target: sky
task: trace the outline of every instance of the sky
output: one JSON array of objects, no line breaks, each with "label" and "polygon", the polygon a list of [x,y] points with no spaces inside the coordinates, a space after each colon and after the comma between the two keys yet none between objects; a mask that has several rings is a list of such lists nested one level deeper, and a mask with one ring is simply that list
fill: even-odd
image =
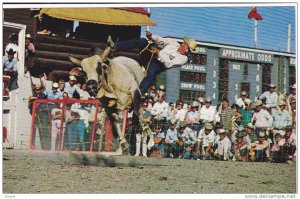
[{"label": "sky", "polygon": [[[150,8],[151,12],[151,19],[157,23],[157,27],[151,25],[150,30],[153,34],[161,36],[169,36],[181,38],[185,36],[201,41],[235,45],[249,47],[254,47],[254,19],[250,20],[247,18],[248,14],[252,7],[176,7],[172,8],[168,7],[164,8],[160,7]],[[263,21],[258,21],[258,35],[257,48],[276,51],[287,52],[288,24],[291,24],[291,52],[295,54],[295,7],[289,6],[259,6],[257,9],[259,14],[263,17]],[[142,29],[142,36],[144,36],[145,26]]]}]

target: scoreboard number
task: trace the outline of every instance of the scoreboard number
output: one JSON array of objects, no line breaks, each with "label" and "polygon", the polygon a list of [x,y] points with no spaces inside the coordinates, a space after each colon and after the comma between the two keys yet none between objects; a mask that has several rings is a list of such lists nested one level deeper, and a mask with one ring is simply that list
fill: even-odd
[{"label": "scoreboard number", "polygon": [[214,69],[213,73],[213,77],[216,77],[216,71]]},{"label": "scoreboard number", "polygon": [[260,89],[258,84],[256,87],[256,92],[259,92]]},{"label": "scoreboard number", "polygon": [[259,79],[259,75],[256,75],[256,80],[258,83]]},{"label": "scoreboard number", "polygon": [[260,68],[260,64],[257,64],[257,70],[258,72]]}]

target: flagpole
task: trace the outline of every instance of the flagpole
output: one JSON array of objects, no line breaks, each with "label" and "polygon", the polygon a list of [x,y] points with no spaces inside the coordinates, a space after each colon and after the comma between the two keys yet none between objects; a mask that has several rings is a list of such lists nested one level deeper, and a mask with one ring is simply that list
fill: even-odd
[{"label": "flagpole", "polygon": [[[150,31],[150,26],[147,26],[147,31]],[[149,7],[148,10],[149,16],[151,11]]]},{"label": "flagpole", "polygon": [[254,48],[257,48],[257,32],[258,24],[256,18],[254,21]]}]

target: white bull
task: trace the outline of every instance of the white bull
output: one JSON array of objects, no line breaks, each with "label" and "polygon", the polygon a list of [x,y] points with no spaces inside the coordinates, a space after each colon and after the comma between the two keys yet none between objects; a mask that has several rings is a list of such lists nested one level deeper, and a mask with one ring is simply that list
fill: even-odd
[{"label": "white bull", "polygon": [[117,112],[117,110],[122,110],[130,108],[134,108],[134,112],[138,115],[140,96],[139,85],[144,77],[144,73],[141,66],[133,59],[121,56],[117,57],[105,62],[103,61],[102,56],[98,55],[93,55],[93,56],[86,58],[81,61],[73,57],[69,56],[70,61],[79,66],[86,72],[88,81],[95,80],[98,84],[100,88],[97,94],[97,98],[99,98],[107,113],[107,114],[111,121],[115,130],[118,134],[120,139],[120,143],[123,150],[125,150],[128,148],[128,144],[121,131],[121,126]]}]

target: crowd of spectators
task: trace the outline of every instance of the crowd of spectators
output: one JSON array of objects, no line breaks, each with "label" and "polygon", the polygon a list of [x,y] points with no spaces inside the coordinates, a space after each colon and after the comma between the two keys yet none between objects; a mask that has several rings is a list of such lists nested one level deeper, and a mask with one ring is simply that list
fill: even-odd
[{"label": "crowd of spectators", "polygon": [[[149,89],[145,98],[141,104],[140,113],[142,118],[140,122],[134,122],[129,118],[126,134],[127,139],[130,144],[129,151],[134,156],[175,158],[196,159],[210,159],[244,161],[260,161],[283,162],[296,161],[296,84],[291,87],[292,92],[287,96],[277,94],[275,84],[269,84],[269,90],[253,100],[248,98],[248,93],[241,91],[241,97],[230,103],[228,99],[223,98],[220,104],[213,104],[210,96],[201,96],[188,104],[179,99],[175,102],[169,102],[166,97],[166,91],[164,85],[160,85],[158,89],[153,84]],[[94,106],[75,103],[68,107],[66,123],[60,125],[62,107],[49,104],[50,108],[46,114],[50,115],[53,122],[49,123],[49,117],[38,115],[41,127],[44,118],[46,123],[51,126],[51,136],[41,136],[46,129],[39,129],[42,148],[56,150],[60,127],[66,128],[66,138],[61,139],[66,142],[63,146],[67,149],[73,150],[77,147],[74,143],[80,142],[80,150],[87,150],[88,145],[84,144],[86,137],[86,132],[91,131],[89,123],[93,122],[94,112]],[[51,89],[47,89],[42,85],[34,87],[32,99],[90,99],[90,95],[86,90],[86,84],[77,82],[76,77],[71,75],[66,83],[63,79],[52,83]],[[6,47],[3,59],[3,74],[10,77],[7,89],[11,91],[14,81],[17,87],[18,39],[16,34],[11,34],[10,42]],[[35,49],[31,35],[27,33],[25,43],[26,51],[25,73],[32,65],[31,59],[35,53]],[[100,108],[101,118],[97,123],[104,120],[104,111]],[[75,131],[77,136],[73,135]]]},{"label": "crowd of spectators", "polygon": [[127,131],[127,138],[130,144],[130,153],[135,156],[177,158],[194,159],[198,160],[207,159],[242,161],[255,161],[288,162],[295,161],[296,155],[296,119],[295,115],[296,107],[296,85],[292,85],[292,92],[289,96],[279,95],[275,92],[276,86],[270,83],[269,89],[253,101],[249,99],[245,91],[241,91],[241,97],[235,99],[235,102],[230,103],[228,99],[223,98],[220,104],[213,105],[210,96],[200,97],[190,103],[185,103],[179,99],[174,103],[167,101],[165,88],[162,84],[157,90],[154,85],[151,86],[142,105],[140,112],[143,118],[140,125],[130,122]]}]

